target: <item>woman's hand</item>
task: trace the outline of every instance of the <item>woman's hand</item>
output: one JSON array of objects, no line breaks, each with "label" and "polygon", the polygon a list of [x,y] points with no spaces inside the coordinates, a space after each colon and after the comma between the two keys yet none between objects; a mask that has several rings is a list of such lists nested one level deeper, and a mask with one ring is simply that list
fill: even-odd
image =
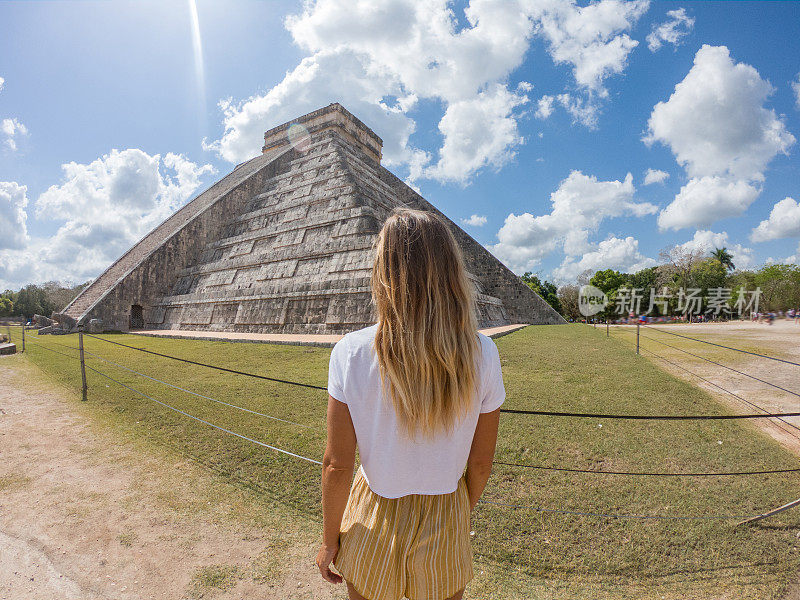
[{"label": "woman's hand", "polygon": [[318,567],[323,578],[330,583],[337,584],[342,582],[343,580],[342,576],[334,572],[330,569],[330,565],[334,560],[339,550],[338,542],[335,546],[331,546],[323,544],[320,548],[315,562]]}]

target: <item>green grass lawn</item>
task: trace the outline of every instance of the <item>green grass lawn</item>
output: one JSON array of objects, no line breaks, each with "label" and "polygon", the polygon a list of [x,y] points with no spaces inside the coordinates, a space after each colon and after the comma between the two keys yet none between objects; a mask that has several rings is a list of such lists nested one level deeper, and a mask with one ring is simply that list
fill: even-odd
[{"label": "green grass lawn", "polygon": [[[468,597],[553,599],[602,598],[714,598],[759,599],[779,598],[800,567],[800,513],[790,511],[751,526],[735,527],[735,520],[642,520],[537,512],[533,507],[579,512],[693,516],[756,514],[800,497],[799,474],[714,478],[657,478],[565,473],[496,465],[484,498],[530,509],[483,504],[473,517],[476,576]],[[498,339],[508,398],[507,408],[619,413],[722,413],[726,411],[705,392],[663,371],[618,338],[606,338],[604,330],[578,325],[530,327]],[[497,457],[499,461],[580,468],[644,471],[717,471],[800,467],[799,461],[745,421],[672,422],[606,421],[507,414],[501,420]],[[86,363],[125,383],[191,414],[255,439],[319,460],[324,446],[325,392],[223,373],[145,354],[86,337],[87,350],[151,376],[232,404],[311,426],[300,427],[252,415],[166,387],[90,357]],[[319,468],[229,435],[168,410],[89,371],[89,408],[122,434],[147,438],[152,444],[177,450],[262,498],[270,499],[275,510],[303,517],[308,527],[319,527]],[[111,339],[190,359],[286,379],[325,386],[329,348],[149,338],[109,334]],[[26,357],[67,386],[80,388],[79,364],[29,342]],[[77,345],[77,335],[35,340],[68,354],[77,354],[53,343]]]}]

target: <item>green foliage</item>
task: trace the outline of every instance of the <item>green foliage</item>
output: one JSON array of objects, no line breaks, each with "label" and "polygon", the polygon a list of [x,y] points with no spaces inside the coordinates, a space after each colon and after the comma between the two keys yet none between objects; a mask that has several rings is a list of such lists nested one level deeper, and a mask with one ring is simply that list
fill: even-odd
[{"label": "green foliage", "polygon": [[0,317],[5,317],[14,315],[14,305],[13,300],[9,297],[4,296],[0,296]]},{"label": "green foliage", "polygon": [[[22,316],[28,318],[32,318],[34,314],[40,314],[48,317],[55,311],[61,310],[88,285],[89,282],[75,286],[63,285],[55,281],[51,281],[40,285],[30,284],[16,292],[7,289],[0,296],[0,316]],[[4,304],[2,299],[6,299],[10,302],[9,313],[4,312]]]},{"label": "green foliage", "polygon": [[726,250],[728,249],[724,247],[722,248],[716,248],[711,254],[711,258],[719,262],[722,267],[726,270],[734,270],[735,268],[732,255]]},{"label": "green foliage", "polygon": [[619,288],[625,286],[628,281],[628,276],[615,270],[607,269],[595,273],[590,280],[590,284],[600,289],[610,297],[612,293],[616,292]]},{"label": "green foliage", "polygon": [[721,288],[728,287],[728,278],[726,268],[716,258],[708,258],[698,262],[692,267],[691,276],[694,286],[703,290],[703,295],[707,295],[709,289],[714,288]]},{"label": "green foliage", "polygon": [[558,295],[558,290],[556,285],[550,282],[541,280],[538,276],[534,275],[530,272],[526,272],[520,277],[526,285],[540,296],[556,311],[563,315],[562,308]]}]

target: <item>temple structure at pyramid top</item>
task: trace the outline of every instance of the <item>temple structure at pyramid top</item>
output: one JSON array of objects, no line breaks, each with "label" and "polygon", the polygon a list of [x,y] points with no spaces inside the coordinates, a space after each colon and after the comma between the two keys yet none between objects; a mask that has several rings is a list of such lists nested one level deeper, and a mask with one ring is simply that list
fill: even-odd
[{"label": "temple structure at pyramid top", "polygon": [[[55,318],[74,328],[91,323],[95,329],[114,330],[153,329],[269,333],[343,333],[375,323],[369,284],[373,240],[393,207],[405,206],[443,214],[380,164],[383,140],[339,104],[333,104],[267,131],[261,155],[241,164],[158,226],[102,273]],[[463,250],[477,294],[480,327],[488,327],[518,323],[563,323],[563,319],[519,278],[453,222],[445,217]]]}]

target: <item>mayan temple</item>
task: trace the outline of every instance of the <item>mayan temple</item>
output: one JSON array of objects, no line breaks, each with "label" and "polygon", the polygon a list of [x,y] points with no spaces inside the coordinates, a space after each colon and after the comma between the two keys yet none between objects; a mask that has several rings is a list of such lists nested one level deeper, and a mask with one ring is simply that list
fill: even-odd
[{"label": "mayan temple", "polygon": [[[122,256],[55,317],[72,328],[90,323],[103,330],[158,329],[270,333],[343,333],[375,323],[369,284],[372,242],[393,207],[406,206],[443,214],[381,165],[382,139],[339,104],[332,104],[266,132],[262,154],[242,164],[167,219]],[[476,287],[481,328],[516,323],[547,324],[563,323],[563,319],[502,263],[445,216],[464,252],[469,270]]]}]

